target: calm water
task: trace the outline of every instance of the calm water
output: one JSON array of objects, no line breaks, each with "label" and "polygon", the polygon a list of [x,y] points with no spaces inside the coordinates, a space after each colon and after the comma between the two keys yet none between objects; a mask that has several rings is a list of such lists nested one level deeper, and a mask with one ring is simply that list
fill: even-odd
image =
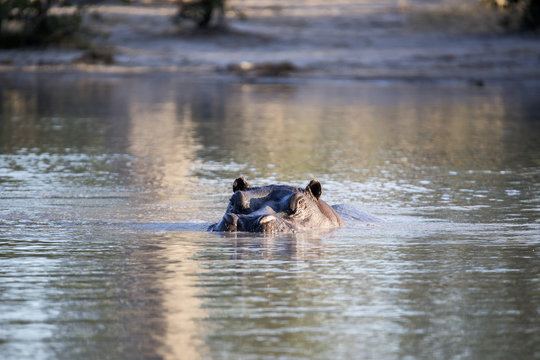
[{"label": "calm water", "polygon": [[[482,89],[464,84],[343,83],[255,84],[186,81],[171,76],[87,78],[65,75],[3,76],[0,80],[0,355],[4,359],[416,359],[540,359],[540,106],[538,85],[489,84]],[[383,219],[373,227],[357,222],[332,232],[274,236],[229,235],[204,232],[207,225],[221,217],[231,192],[232,180],[242,174],[257,186],[277,182],[304,186],[312,177],[321,181],[327,202],[349,204]]]}]

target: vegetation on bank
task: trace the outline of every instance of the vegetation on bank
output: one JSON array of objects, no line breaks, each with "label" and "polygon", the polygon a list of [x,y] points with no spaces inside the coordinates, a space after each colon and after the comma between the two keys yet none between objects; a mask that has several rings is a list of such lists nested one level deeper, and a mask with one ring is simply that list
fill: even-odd
[{"label": "vegetation on bank", "polygon": [[178,0],[179,7],[178,16],[179,19],[187,19],[195,21],[195,22],[199,28],[205,28],[209,26],[216,13],[217,13],[220,19],[218,25],[223,26],[225,10],[225,0]]},{"label": "vegetation on bank", "polygon": [[70,0],[0,0],[0,47],[5,48],[9,48],[36,45],[45,45],[51,43],[56,43],[64,41],[72,36],[80,28],[83,10],[87,1],[83,0],[75,4]]},{"label": "vegetation on bank", "polygon": [[536,31],[540,30],[540,0],[481,0],[482,3],[499,11],[501,11],[501,16],[500,23],[503,27],[511,30],[532,31]]}]

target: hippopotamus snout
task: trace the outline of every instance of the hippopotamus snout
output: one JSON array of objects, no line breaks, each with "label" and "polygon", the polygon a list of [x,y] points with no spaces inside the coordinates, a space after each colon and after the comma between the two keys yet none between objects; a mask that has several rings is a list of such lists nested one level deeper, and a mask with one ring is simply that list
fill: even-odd
[{"label": "hippopotamus snout", "polygon": [[232,232],[240,231],[249,232],[263,232],[268,233],[281,231],[292,230],[292,226],[288,226],[284,221],[279,219],[273,215],[244,216],[230,213],[226,213],[223,217],[221,226],[225,231]]},{"label": "hippopotamus snout", "polygon": [[223,217],[221,226],[222,225],[225,231],[233,232],[238,231],[243,231],[238,229],[238,216],[234,214],[228,213],[226,213]]}]

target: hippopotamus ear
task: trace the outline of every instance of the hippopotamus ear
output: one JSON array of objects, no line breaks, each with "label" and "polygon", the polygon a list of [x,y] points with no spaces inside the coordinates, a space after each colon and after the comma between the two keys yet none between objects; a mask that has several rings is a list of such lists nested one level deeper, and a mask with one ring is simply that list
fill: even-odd
[{"label": "hippopotamus ear", "polygon": [[239,191],[243,191],[249,189],[250,187],[247,181],[244,177],[238,177],[233,183],[233,192]]},{"label": "hippopotamus ear", "polygon": [[306,190],[307,191],[312,194],[315,199],[317,200],[321,197],[322,193],[322,187],[319,181],[315,180],[311,180],[309,184],[307,185]]}]

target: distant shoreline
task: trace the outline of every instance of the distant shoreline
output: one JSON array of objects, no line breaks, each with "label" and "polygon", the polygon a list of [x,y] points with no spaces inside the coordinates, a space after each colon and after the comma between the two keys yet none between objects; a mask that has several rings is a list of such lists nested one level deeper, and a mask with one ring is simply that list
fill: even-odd
[{"label": "distant shoreline", "polygon": [[104,75],[175,74],[179,76],[254,82],[339,81],[465,82],[478,87],[490,82],[526,81],[540,81],[540,35],[507,34],[491,30],[477,30],[419,24],[420,16],[411,12],[382,4],[368,6],[367,2],[348,0],[331,7],[332,14],[328,15],[328,7],[319,2],[307,2],[295,6],[265,7],[255,0],[230,1],[232,6],[241,6],[248,19],[240,19],[228,14],[228,26],[226,31],[195,32],[189,23],[174,25],[171,20],[177,9],[171,5],[159,5],[153,6],[104,4],[90,7],[84,25],[103,38],[97,38],[89,51],[64,48],[0,50],[0,73],[59,73]]}]

